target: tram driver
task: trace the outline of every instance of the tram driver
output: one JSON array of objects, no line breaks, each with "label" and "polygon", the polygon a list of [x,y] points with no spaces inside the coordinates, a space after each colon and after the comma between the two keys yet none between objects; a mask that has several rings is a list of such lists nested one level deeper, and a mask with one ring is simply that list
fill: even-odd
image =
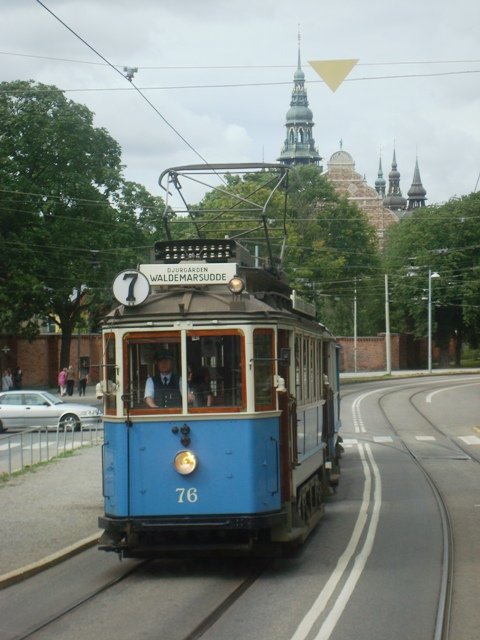
[{"label": "tram driver", "polygon": [[182,403],[180,388],[181,384],[181,377],[173,371],[173,355],[167,351],[163,351],[155,353],[154,360],[154,375],[147,378],[145,389],[144,398],[147,405],[152,408],[167,408],[180,407]]}]

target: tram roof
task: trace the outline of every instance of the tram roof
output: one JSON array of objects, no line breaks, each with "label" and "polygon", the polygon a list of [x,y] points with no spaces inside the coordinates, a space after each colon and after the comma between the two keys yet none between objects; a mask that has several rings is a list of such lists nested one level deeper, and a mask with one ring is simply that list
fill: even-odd
[{"label": "tram roof", "polygon": [[255,295],[244,293],[237,297],[225,291],[225,287],[215,286],[206,288],[185,287],[181,288],[169,288],[151,294],[143,304],[133,307],[121,305],[110,312],[106,319],[109,326],[113,319],[117,325],[157,323],[184,320],[209,323],[217,319],[220,327],[223,322],[230,324],[234,321],[243,322],[282,321],[288,324],[297,324],[307,329],[324,332],[330,336],[332,335],[325,327],[312,318],[304,317],[289,308],[289,302],[283,295],[273,292],[265,292]]}]

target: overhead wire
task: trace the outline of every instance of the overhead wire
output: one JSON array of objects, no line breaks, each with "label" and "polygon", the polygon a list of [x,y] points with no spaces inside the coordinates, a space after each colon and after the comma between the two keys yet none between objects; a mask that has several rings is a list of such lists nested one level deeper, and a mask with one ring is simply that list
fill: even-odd
[{"label": "overhead wire", "polygon": [[[236,65],[151,65],[136,65],[139,71],[158,70],[221,70],[244,69],[288,69],[296,68],[297,65],[287,64],[238,64]],[[358,62],[356,66],[393,66],[435,64],[464,64],[479,63],[480,59],[467,59],[463,60],[431,60],[366,62]],[[17,52],[0,51],[0,55],[6,55],[53,61],[99,66],[114,66],[120,69],[125,68],[126,64],[115,64],[107,62],[99,62],[34,54],[28,54]]]},{"label": "overhead wire", "polygon": [[147,97],[140,88],[136,86],[132,79],[127,79],[125,75],[114,65],[74,30],[68,25],[48,7],[40,0],[35,1],[40,5],[49,13],[61,24],[92,51],[96,55],[100,58],[111,68],[125,80],[131,84],[133,88],[142,98],[155,112],[163,121],[187,146],[198,157],[205,163],[207,163],[207,161],[179,131],[174,127],[151,101]]},{"label": "overhead wire", "polygon": [[[122,92],[137,91],[150,106],[156,111],[157,109],[143,93],[145,91],[191,90],[206,89],[235,88],[257,87],[280,86],[292,85],[290,81],[250,82],[183,85],[149,86],[139,87],[130,81],[131,87],[109,87],[77,88],[68,88],[62,89],[65,93],[118,92]],[[353,82],[377,80],[403,79],[472,74],[480,73],[480,69],[476,70],[466,70],[434,73],[416,74],[389,75],[353,78],[345,78],[342,82]],[[165,118],[159,111],[158,113],[161,118],[176,132],[189,147],[190,145],[183,137]],[[314,84],[318,83],[325,84],[324,80],[318,79],[313,80],[306,80],[306,84]],[[38,89],[37,93],[48,93],[56,90],[55,89]],[[8,93],[22,93],[26,90],[15,90]],[[0,93],[6,91],[0,89]]]}]

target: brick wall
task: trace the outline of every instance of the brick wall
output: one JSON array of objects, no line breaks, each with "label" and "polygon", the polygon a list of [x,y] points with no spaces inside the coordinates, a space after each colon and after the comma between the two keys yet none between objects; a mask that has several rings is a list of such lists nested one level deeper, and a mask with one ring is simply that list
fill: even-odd
[{"label": "brick wall", "polygon": [[[348,337],[338,337],[337,340],[341,346],[340,357],[340,369],[342,372],[365,371],[380,371],[386,369],[386,349],[384,336],[376,336],[374,337],[357,337],[355,351],[355,342],[354,338]],[[391,351],[392,357],[392,369],[398,368],[398,340],[391,340],[392,347]]]},{"label": "brick wall", "polygon": [[[20,367],[23,373],[23,388],[55,388],[57,384],[57,379],[60,363],[60,350],[61,334],[44,334],[31,341],[4,336],[0,336],[1,369]],[[70,351],[70,363],[77,375],[78,370],[79,358],[88,358],[90,363],[89,384],[95,384],[99,380],[102,355],[101,335],[96,334],[82,334],[79,339],[76,335],[72,339]],[[10,350],[7,354],[1,350],[4,346],[8,346]]]},{"label": "brick wall", "polygon": [[[386,356],[385,333],[372,337],[357,337],[356,361],[355,365],[354,337],[338,337],[337,340],[341,347],[340,356],[340,372],[369,371],[381,371],[386,370]],[[413,335],[391,333],[391,366],[392,370],[422,369],[427,367],[427,338],[415,339]],[[434,366],[440,364],[441,355],[440,349],[433,344],[432,355]],[[449,364],[453,364],[455,357],[455,342],[451,341],[448,353]]]}]

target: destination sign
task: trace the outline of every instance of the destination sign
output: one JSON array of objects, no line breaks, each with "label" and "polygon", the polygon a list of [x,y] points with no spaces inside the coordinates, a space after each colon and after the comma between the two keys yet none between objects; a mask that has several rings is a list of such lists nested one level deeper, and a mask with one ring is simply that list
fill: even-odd
[{"label": "destination sign", "polygon": [[238,266],[234,263],[183,263],[179,264],[141,264],[138,270],[147,277],[150,286],[189,285],[199,285],[203,286],[215,284],[227,284],[236,274]]}]

